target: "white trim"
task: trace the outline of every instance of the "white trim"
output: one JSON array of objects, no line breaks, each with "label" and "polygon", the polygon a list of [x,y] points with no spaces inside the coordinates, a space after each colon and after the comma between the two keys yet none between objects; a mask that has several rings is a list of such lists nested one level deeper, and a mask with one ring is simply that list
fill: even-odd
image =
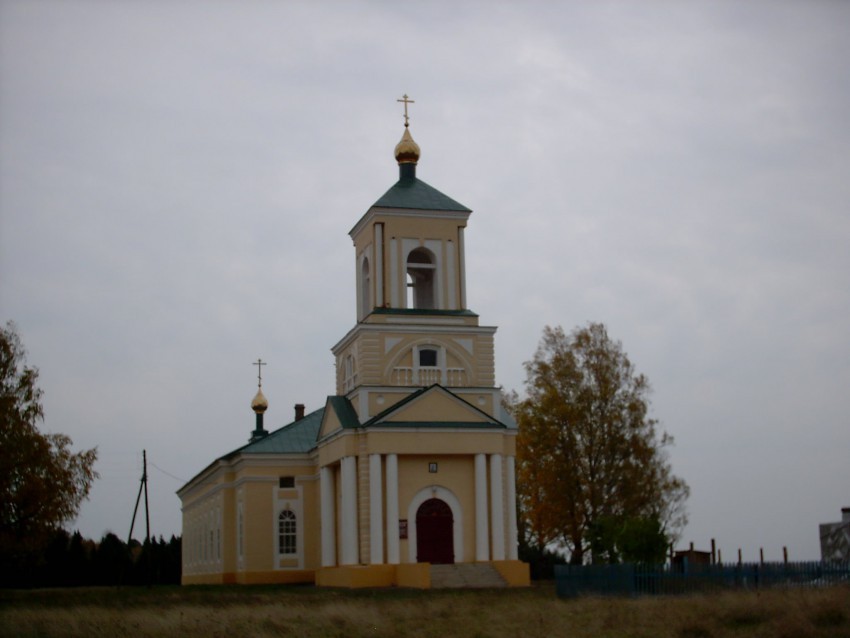
[{"label": "white trim", "polygon": [[447,291],[446,308],[452,310],[458,309],[456,290],[456,262],[455,245],[453,241],[448,240],[445,242],[446,252],[446,269]]},{"label": "white trim", "polygon": [[[442,325],[461,326],[466,324],[462,318],[448,318],[434,317],[427,320],[436,325]],[[383,324],[386,326],[393,326],[397,323],[402,324],[420,323],[424,320],[420,317],[395,317],[392,324]]]},{"label": "white trim", "polygon": [[358,417],[360,424],[371,418],[369,402],[369,392],[367,388],[363,386],[359,386],[358,397]]},{"label": "white trim", "polygon": [[464,235],[464,227],[460,226],[458,229],[458,243],[459,265],[460,276],[459,280],[460,294],[460,304],[461,309],[467,309],[466,292],[466,277],[465,258]]},{"label": "white trim", "polygon": [[357,474],[356,459],[353,455],[341,458],[341,516],[342,548],[340,565],[355,565],[359,563],[359,538],[357,522]]},{"label": "white trim", "polygon": [[383,237],[384,223],[377,223],[374,225],[375,233],[375,239],[374,260],[375,266],[374,271],[373,280],[375,295],[375,307],[382,307],[384,304],[383,275]]},{"label": "white trim", "polygon": [[463,539],[463,527],[462,508],[458,499],[450,489],[437,485],[431,485],[420,490],[412,499],[407,509],[408,529],[408,562],[416,563],[417,534],[416,527],[416,514],[420,506],[426,501],[432,498],[437,498],[444,501],[452,509],[453,521],[454,562],[464,562]]},{"label": "white trim", "polygon": [[370,454],[369,458],[370,532],[370,564],[380,564],[384,563],[383,548],[383,513],[382,502],[383,498],[382,481],[382,469],[381,454]]},{"label": "white trim", "polygon": [[475,455],[474,465],[475,471],[475,520],[476,546],[475,559],[480,562],[489,560],[488,525],[486,455],[481,453]]},{"label": "white trim", "polygon": [[390,241],[390,252],[389,256],[390,268],[390,305],[395,308],[399,307],[399,280],[398,273],[399,269],[398,246],[398,242],[394,237]]},{"label": "white trim", "polygon": [[349,232],[349,236],[353,238],[361,232],[368,224],[372,219],[378,216],[397,217],[407,217],[427,219],[439,219],[441,220],[452,219],[467,221],[472,211],[468,210],[459,211],[453,210],[442,210],[438,211],[418,209],[411,209],[371,207],[352,228]]},{"label": "white trim", "polygon": [[332,466],[325,466],[320,469],[320,489],[321,501],[320,506],[321,550],[322,567],[336,566],[336,545],[335,496],[334,472]]},{"label": "white trim", "polygon": [[[336,356],[362,333],[429,333],[427,334],[442,333],[458,335],[470,335],[493,336],[497,331],[497,327],[473,325],[466,323],[446,323],[455,321],[462,322],[463,318],[456,317],[424,316],[414,317],[394,316],[392,322],[370,323],[358,323],[339,341],[331,349],[332,353]],[[478,319],[470,316],[466,319]]]},{"label": "white trim", "polygon": [[398,477],[398,459],[397,454],[386,454],[386,461],[385,475],[386,483],[386,516],[387,564],[400,564],[399,530]]},{"label": "white trim", "polygon": [[402,337],[386,337],[384,340],[384,354],[388,353],[397,345],[402,341]]},{"label": "white trim", "polygon": [[473,340],[467,337],[451,339],[469,353],[469,355],[474,357],[474,349]]},{"label": "white trim", "polygon": [[369,277],[372,278],[372,245],[370,242],[356,258],[356,293],[357,317],[359,321],[370,312],[368,305],[372,298],[371,290],[367,284],[363,279],[363,266],[364,262],[368,262],[369,272]]},{"label": "white trim", "polygon": [[[273,532],[272,536],[273,542],[274,570],[287,569],[304,569],[304,535],[303,494],[303,486],[297,485],[293,488],[279,488],[276,484],[273,488],[272,498],[275,505],[273,511]],[[291,510],[295,516],[296,526],[296,552],[289,554],[280,554],[279,549],[279,516],[283,510]],[[280,567],[280,561],[296,559],[298,563],[296,567]],[[279,497],[279,490],[290,491],[294,489],[298,495],[294,497]]]},{"label": "white trim", "polygon": [[443,239],[437,240],[425,240],[424,247],[434,255],[436,260],[434,282],[433,299],[435,303],[435,309],[449,309],[453,306],[449,305],[445,297],[445,285],[444,283],[445,269],[443,252],[445,243]]},{"label": "white trim", "polygon": [[505,560],[504,512],[503,499],[503,482],[502,459],[501,454],[492,454],[489,459],[490,469],[490,503],[491,525],[491,543],[492,559],[496,561]]},{"label": "white trim", "polygon": [[[457,426],[435,427],[387,426],[379,424],[374,426],[375,430],[382,433],[402,433],[409,434],[413,433],[420,434],[430,433],[451,434],[465,434],[474,433],[479,434],[483,433],[507,435],[508,436],[517,436],[517,431],[503,427],[461,427]],[[320,445],[323,447],[339,438],[347,436],[359,436],[363,431],[356,431],[352,429],[339,429],[320,441]]]},{"label": "white trim", "polygon": [[516,497],[515,456],[508,455],[506,457],[506,475],[507,483],[508,533],[507,560],[518,560],[518,534]]}]

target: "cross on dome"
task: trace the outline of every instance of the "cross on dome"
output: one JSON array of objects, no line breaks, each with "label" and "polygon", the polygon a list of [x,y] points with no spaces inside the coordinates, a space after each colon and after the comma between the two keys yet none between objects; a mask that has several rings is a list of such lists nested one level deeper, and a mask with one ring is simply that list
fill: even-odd
[{"label": "cross on dome", "polygon": [[404,109],[405,127],[409,126],[408,105],[416,102],[409,99],[407,94],[404,94],[402,99],[397,99],[397,102],[401,102],[404,103]]},{"label": "cross on dome", "polygon": [[261,387],[261,366],[267,365],[267,363],[263,362],[259,357],[257,361],[257,362],[251,364],[258,366],[258,387]]}]

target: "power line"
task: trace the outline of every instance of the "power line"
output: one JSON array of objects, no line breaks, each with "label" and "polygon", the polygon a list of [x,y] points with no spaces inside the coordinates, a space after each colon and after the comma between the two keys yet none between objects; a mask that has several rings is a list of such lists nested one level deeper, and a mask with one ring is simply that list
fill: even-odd
[{"label": "power line", "polygon": [[171,478],[186,484],[186,480],[175,475],[159,467],[154,463],[152,461],[148,461],[148,464]]}]

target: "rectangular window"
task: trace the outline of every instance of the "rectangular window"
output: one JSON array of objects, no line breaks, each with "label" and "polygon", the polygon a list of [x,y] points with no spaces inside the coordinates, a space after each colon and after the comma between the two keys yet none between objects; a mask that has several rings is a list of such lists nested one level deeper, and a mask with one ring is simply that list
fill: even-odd
[{"label": "rectangular window", "polygon": [[295,481],[294,476],[280,476],[279,479],[279,488],[283,489],[284,488],[295,488]]},{"label": "rectangular window", "polygon": [[437,367],[437,351],[433,349],[420,349],[419,352],[419,366],[424,367]]}]

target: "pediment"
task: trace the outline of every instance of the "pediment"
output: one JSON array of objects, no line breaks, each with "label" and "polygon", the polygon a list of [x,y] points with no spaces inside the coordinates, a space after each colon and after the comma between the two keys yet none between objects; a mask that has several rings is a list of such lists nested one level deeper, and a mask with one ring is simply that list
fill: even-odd
[{"label": "pediment", "polygon": [[437,426],[441,425],[459,427],[506,427],[486,413],[439,385],[433,385],[410,396],[372,419],[364,425],[369,426]]},{"label": "pediment", "polygon": [[344,428],[358,427],[360,425],[355,411],[348,399],[338,396],[328,396],[321,424],[319,431],[318,438],[321,439],[335,432]]}]

